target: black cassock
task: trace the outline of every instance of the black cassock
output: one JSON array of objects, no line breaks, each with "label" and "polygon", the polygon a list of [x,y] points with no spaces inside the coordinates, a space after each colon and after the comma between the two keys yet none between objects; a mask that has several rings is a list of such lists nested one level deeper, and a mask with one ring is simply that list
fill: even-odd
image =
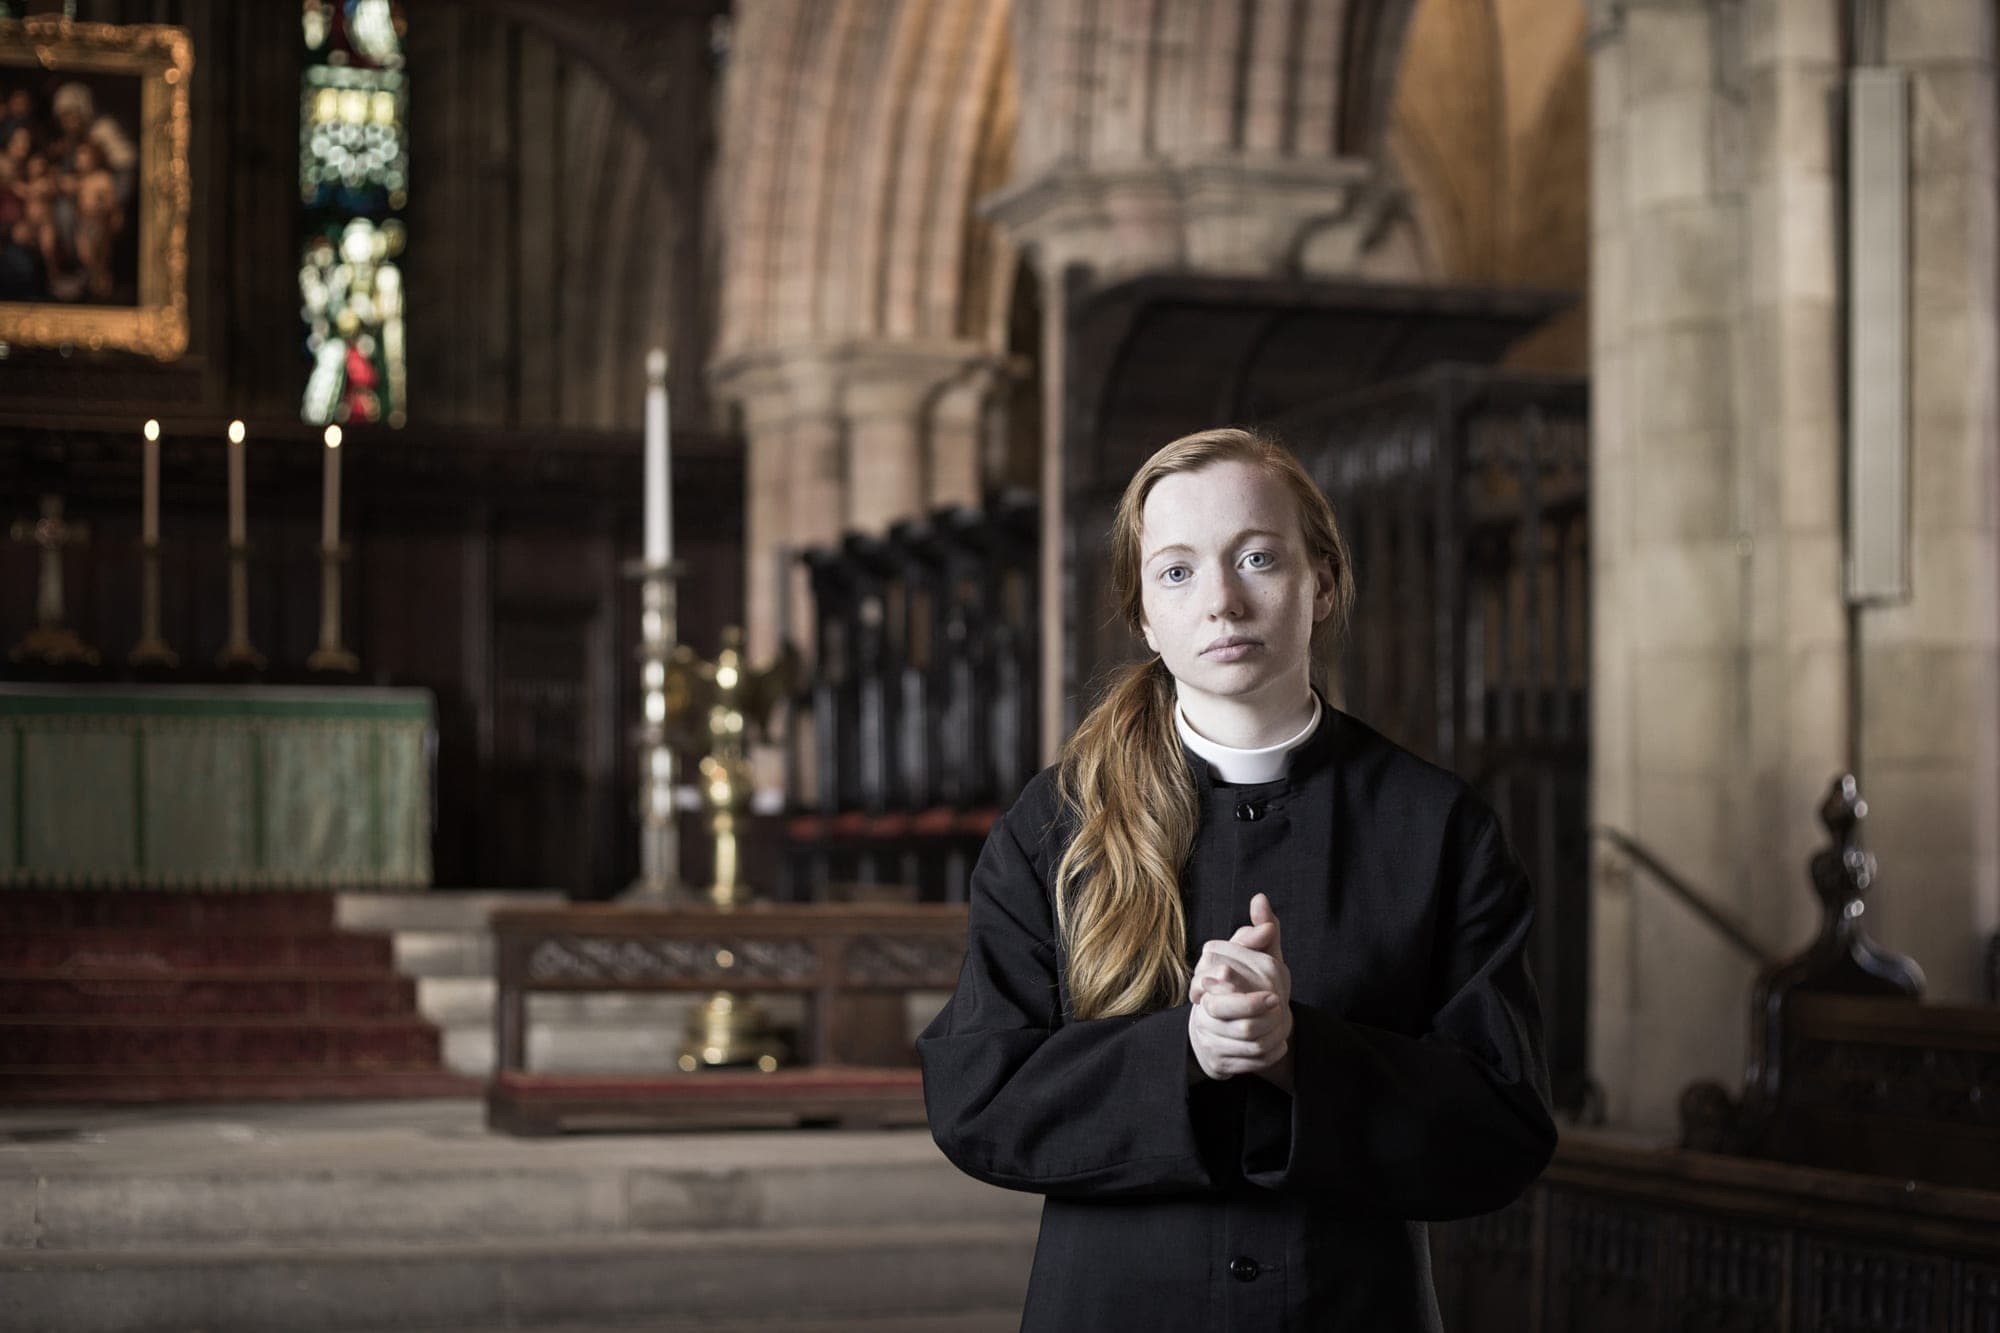
[{"label": "black cassock", "polygon": [[1048,888],[1071,825],[1059,816],[1049,769],[1037,776],[992,831],[971,880],[968,950],[953,999],[917,1039],[931,1130],[946,1156],[974,1178],[1046,1196],[1023,1321],[1024,1331],[1183,1330],[1219,1333],[1334,1329],[1365,1333],[1439,1329],[1424,1221],[1492,1212],[1516,1198],[1547,1165],[1555,1146],[1538,999],[1525,965],[1533,908],[1531,888],[1491,809],[1463,782],[1329,706],[1283,780],[1242,786],[1215,782],[1205,761],[1183,749],[1199,791],[1203,819],[1182,882],[1188,924],[1187,959],[1246,924],[1253,893],[1270,895],[1292,979],[1294,1093],[1253,1074],[1189,1085],[1188,1004],[1132,1016],[1074,1021]]}]

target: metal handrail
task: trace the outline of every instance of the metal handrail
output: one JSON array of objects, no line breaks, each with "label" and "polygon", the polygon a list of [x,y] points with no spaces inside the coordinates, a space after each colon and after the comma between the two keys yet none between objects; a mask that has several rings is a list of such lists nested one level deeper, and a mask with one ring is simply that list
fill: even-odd
[{"label": "metal handrail", "polygon": [[1615,828],[1598,825],[1592,827],[1591,832],[1611,843],[1654,878],[1677,899],[1727,942],[1762,967],[1772,966],[1778,959],[1754,940],[1744,925],[1722,909],[1714,905],[1708,896],[1680,877],[1635,838]]}]

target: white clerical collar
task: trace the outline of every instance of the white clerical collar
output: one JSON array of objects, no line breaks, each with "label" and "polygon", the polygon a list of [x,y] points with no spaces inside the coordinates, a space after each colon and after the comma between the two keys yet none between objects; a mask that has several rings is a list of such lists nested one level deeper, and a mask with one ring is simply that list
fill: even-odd
[{"label": "white clerical collar", "polygon": [[1289,769],[1292,751],[1310,739],[1320,722],[1321,707],[1317,691],[1312,691],[1313,709],[1310,719],[1300,731],[1285,741],[1264,748],[1244,749],[1222,745],[1199,734],[1192,726],[1178,701],[1175,709],[1178,731],[1186,746],[1210,764],[1217,780],[1234,785],[1273,781],[1285,776]]}]

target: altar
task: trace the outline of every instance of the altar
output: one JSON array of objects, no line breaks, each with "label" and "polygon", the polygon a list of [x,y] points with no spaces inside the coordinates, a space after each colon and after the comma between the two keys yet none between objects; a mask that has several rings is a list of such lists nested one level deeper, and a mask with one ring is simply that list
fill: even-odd
[{"label": "altar", "polygon": [[417,889],[429,887],[435,706],[431,692],[422,689],[0,684],[0,887],[149,888],[210,890]]}]

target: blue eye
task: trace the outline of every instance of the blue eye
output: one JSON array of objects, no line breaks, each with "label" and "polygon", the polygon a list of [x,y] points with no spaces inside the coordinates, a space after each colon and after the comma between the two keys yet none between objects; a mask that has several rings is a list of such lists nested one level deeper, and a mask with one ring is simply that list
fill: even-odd
[{"label": "blue eye", "polygon": [[1171,577],[1177,572],[1187,573],[1189,568],[1184,565],[1173,565],[1161,570],[1161,579],[1171,585],[1182,583],[1185,579]]},{"label": "blue eye", "polygon": [[1244,560],[1260,560],[1265,563],[1253,565],[1252,568],[1263,569],[1268,568],[1275,563],[1275,557],[1272,553],[1265,551],[1254,551],[1245,555]]}]

